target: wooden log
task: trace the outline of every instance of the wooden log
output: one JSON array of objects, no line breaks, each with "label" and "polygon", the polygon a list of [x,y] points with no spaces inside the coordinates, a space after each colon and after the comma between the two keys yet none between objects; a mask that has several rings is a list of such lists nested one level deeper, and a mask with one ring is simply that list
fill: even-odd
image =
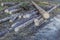
[{"label": "wooden log", "polygon": [[46,20],[45,20],[42,18],[38,19],[34,19],[35,26],[39,26],[44,23],[48,21]]},{"label": "wooden log", "polygon": [[0,23],[7,21],[11,18],[9,17],[5,17],[7,18],[0,19]]},{"label": "wooden log", "polygon": [[9,6],[7,7],[12,6],[13,6],[19,3],[15,2],[3,2],[2,1],[1,6]]},{"label": "wooden log", "polygon": [[0,37],[6,36],[5,35],[8,31],[9,30],[5,30],[0,32]]},{"label": "wooden log", "polygon": [[17,13],[22,10],[21,9],[21,7],[20,9],[14,9],[8,12],[10,13],[8,14]]},{"label": "wooden log", "polygon": [[29,12],[24,15],[23,14],[23,18],[30,18],[32,16],[37,15],[38,12],[33,10]]},{"label": "wooden log", "polygon": [[43,17],[44,19],[48,19],[50,16],[48,12],[47,12],[36,4],[33,0],[32,3],[36,8]]},{"label": "wooden log", "polygon": [[14,16],[16,17],[12,17],[9,21],[10,22],[14,22],[17,18],[19,16]]},{"label": "wooden log", "polygon": [[57,5],[56,5],[48,11],[47,12],[49,13],[55,9],[60,6],[59,4]]},{"label": "wooden log", "polygon": [[24,2],[18,4],[17,5],[10,7],[5,10],[6,13],[10,13],[8,12],[14,9],[20,9],[22,5]]},{"label": "wooden log", "polygon": [[8,13],[10,13],[8,12],[14,9],[19,9],[21,4],[19,4],[14,6],[13,6],[6,9],[5,12]]},{"label": "wooden log", "polygon": [[9,22],[13,22],[19,17],[20,13],[17,13],[12,15],[13,16],[9,21]]},{"label": "wooden log", "polygon": [[[16,17],[16,13],[15,16],[13,13],[11,16],[3,18],[4,19],[0,19],[0,23],[11,20],[14,20],[14,17]],[[17,16],[18,16],[18,15],[17,14]]]},{"label": "wooden log", "polygon": [[23,28],[31,24],[32,22],[33,24],[34,18],[20,25],[13,30],[16,32],[18,32],[20,28]]},{"label": "wooden log", "polygon": [[23,18],[23,13],[21,13],[18,17],[19,19]]},{"label": "wooden log", "polygon": [[39,26],[40,24],[39,23],[39,19],[43,20],[42,19],[40,15],[39,17],[35,18],[34,21],[35,26]]}]

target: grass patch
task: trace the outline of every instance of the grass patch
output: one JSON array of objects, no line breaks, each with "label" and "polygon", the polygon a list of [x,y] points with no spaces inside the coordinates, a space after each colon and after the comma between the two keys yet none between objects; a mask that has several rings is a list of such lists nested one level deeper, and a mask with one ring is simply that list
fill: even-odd
[{"label": "grass patch", "polygon": [[0,6],[0,11],[4,8]]}]

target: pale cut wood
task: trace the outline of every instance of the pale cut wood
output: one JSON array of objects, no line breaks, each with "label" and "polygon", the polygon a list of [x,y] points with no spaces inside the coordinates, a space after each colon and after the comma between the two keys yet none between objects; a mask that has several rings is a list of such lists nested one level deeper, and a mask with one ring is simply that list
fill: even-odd
[{"label": "pale cut wood", "polygon": [[48,12],[47,12],[36,4],[33,0],[32,3],[37,9],[41,15],[42,15],[44,19],[48,19],[50,16]]}]

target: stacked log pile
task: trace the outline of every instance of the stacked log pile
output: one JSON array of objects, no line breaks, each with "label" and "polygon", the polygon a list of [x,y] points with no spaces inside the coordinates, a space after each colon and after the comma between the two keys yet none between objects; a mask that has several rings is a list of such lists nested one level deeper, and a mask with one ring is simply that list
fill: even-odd
[{"label": "stacked log pile", "polygon": [[[5,34],[10,33],[11,31],[13,31],[18,33],[19,30],[24,28],[33,23],[33,25],[35,25],[35,26],[40,26],[42,24],[46,22],[50,19],[51,16],[50,13],[52,11],[57,8],[58,6],[60,6],[60,5],[56,5],[50,9],[50,10],[46,11],[35,3],[34,1],[31,1],[31,4],[27,2],[27,3],[26,2],[16,3],[15,2],[3,2],[3,3],[1,3],[1,6],[3,6],[3,7],[7,6],[8,8],[5,8],[4,10],[2,10],[3,11],[3,13],[8,13],[8,14],[11,14],[7,17],[0,19],[0,22],[1,24],[6,22],[13,23],[10,27],[11,27],[1,32],[0,32],[0,37],[2,37],[5,36]],[[32,9],[30,9],[30,6],[33,7],[33,10]],[[24,6],[25,3],[27,4]],[[29,8],[27,9],[27,8]],[[52,16],[53,17],[53,16]],[[18,19],[18,20],[17,19]],[[17,21],[16,21],[17,20]]]}]

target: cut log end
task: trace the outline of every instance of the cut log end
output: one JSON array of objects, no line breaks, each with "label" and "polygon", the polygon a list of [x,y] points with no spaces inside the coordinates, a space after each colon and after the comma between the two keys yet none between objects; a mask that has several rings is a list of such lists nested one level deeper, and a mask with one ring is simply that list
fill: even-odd
[{"label": "cut log end", "polygon": [[39,26],[39,20],[38,19],[34,19],[34,22],[35,26]]},{"label": "cut log end", "polygon": [[11,20],[9,20],[9,22],[14,22]]},{"label": "cut log end", "polygon": [[4,12],[8,13],[9,12],[7,8]]},{"label": "cut log end", "polygon": [[15,28],[14,31],[17,32],[19,31],[19,28]]},{"label": "cut log end", "polygon": [[21,17],[23,16],[19,16],[19,19],[23,18]]},{"label": "cut log end", "polygon": [[1,2],[1,6],[4,6],[3,2],[2,4]]},{"label": "cut log end", "polygon": [[49,19],[50,15],[48,13],[44,13],[43,16],[44,19]]},{"label": "cut log end", "polygon": [[12,11],[10,11],[9,14],[12,14]]},{"label": "cut log end", "polygon": [[26,15],[24,15],[23,18],[30,18],[30,15],[28,14]]}]

